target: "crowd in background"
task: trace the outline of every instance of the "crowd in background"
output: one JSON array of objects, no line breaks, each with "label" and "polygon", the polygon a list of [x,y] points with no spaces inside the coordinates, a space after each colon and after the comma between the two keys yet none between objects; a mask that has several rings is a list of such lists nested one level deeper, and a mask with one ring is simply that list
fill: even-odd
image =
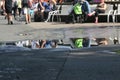
[{"label": "crowd in background", "polygon": [[41,20],[41,21],[45,21],[44,20],[47,15],[49,11],[51,11],[55,10],[56,6],[54,6],[58,3],[60,3],[63,1],[61,0],[1,0],[0,4],[0,8],[3,10],[2,14],[6,16],[4,17],[8,19],[8,24],[13,24],[13,21],[11,15],[12,17],[12,13],[14,15],[14,19],[16,19],[16,17],[17,13],[20,17],[23,13],[25,15],[26,23],[27,24],[31,22],[31,20],[30,15],[34,14],[34,15],[39,11],[40,14],[42,19]]},{"label": "crowd in background", "polygon": [[[2,0],[1,0],[1,4],[0,2],[1,9],[3,9],[3,16],[4,14],[6,19],[7,17],[8,21],[8,24],[13,24],[13,21],[11,16],[12,14],[14,15],[14,19],[16,19],[16,15],[19,15],[20,18],[24,13],[25,17],[25,24],[27,24],[31,22],[31,15],[34,15],[34,21],[37,21],[37,17],[40,21],[44,21],[43,22],[48,18],[48,13],[51,11],[53,11],[57,9],[57,6],[55,6],[59,3],[60,4],[66,0]],[[104,0],[100,0],[100,3],[92,13],[91,11],[89,1],[85,0],[73,0],[73,5],[75,6],[77,3],[82,2],[82,4],[80,3],[82,6],[82,13],[85,17],[89,17],[93,15],[95,15],[95,23],[98,23],[98,14],[100,13],[104,13],[106,9],[106,3],[105,5]],[[76,18],[76,14],[74,8],[73,11],[70,13],[74,13],[75,18]],[[5,5],[4,6],[4,1],[5,1]],[[25,2],[27,1],[27,3]]]}]

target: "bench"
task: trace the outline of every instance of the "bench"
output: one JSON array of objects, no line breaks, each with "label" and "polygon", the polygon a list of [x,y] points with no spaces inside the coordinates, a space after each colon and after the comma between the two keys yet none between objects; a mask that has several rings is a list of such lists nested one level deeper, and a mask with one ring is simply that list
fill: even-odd
[{"label": "bench", "polygon": [[[50,12],[48,17],[46,21],[45,22],[51,21],[50,20],[52,17],[52,22],[53,22],[55,18],[54,19],[55,15],[57,17],[57,21],[61,21],[59,22],[63,21],[61,20],[63,16],[64,20],[66,18],[64,17],[69,15],[71,10],[72,10],[73,6],[74,5],[60,5],[56,5],[59,6],[60,9],[60,6],[61,6],[61,10],[57,9],[59,10],[52,11]],[[113,10],[113,5],[107,4],[107,11],[106,9],[105,13],[100,13],[99,16],[107,16],[107,21],[108,23],[110,19],[110,15],[112,15],[112,19],[114,23],[114,17],[116,16],[113,16],[114,11]],[[95,9],[97,5],[98,4],[90,4],[91,10],[91,11],[95,10]]]},{"label": "bench", "polygon": [[57,21],[60,21],[61,23],[61,17],[64,16],[68,16],[70,13],[73,7],[73,5],[62,5],[61,8],[61,10],[57,10],[59,11],[55,14],[53,14],[52,19],[53,22],[55,15],[57,17]]},{"label": "bench", "polygon": [[57,10],[53,11],[51,11],[48,13],[48,17],[45,22],[47,22],[51,20],[51,16],[52,18],[52,23],[53,21],[54,15],[58,14],[61,7],[61,5],[55,5],[57,6]]}]

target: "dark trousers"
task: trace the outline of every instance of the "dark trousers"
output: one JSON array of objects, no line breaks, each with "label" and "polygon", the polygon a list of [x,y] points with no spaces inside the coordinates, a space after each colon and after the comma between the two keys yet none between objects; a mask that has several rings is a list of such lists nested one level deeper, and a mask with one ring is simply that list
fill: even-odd
[{"label": "dark trousers", "polygon": [[17,10],[18,8],[17,7],[13,7],[13,11],[14,13],[13,14],[15,19],[16,13],[17,15]]}]

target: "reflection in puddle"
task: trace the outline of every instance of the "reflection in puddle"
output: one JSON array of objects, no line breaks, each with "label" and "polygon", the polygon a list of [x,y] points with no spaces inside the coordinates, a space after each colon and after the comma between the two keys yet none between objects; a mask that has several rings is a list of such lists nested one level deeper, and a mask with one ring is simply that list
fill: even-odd
[{"label": "reflection in puddle", "polygon": [[[10,50],[16,50],[14,49],[16,46],[18,51],[20,48],[24,48],[25,49],[23,50],[28,49],[26,50],[31,49],[29,50],[33,49],[50,48],[78,48],[89,47],[98,46],[114,44],[119,44],[119,27],[115,28],[106,26],[100,26],[102,27],[98,27],[94,28],[96,27],[82,28],[68,28],[52,29],[41,29],[26,31],[19,33],[18,35],[23,38],[21,41],[11,42],[5,42],[0,44],[1,45],[7,45],[7,47],[5,46],[5,48]],[[0,50],[4,50],[1,46],[0,46]],[[10,45],[14,45],[14,47],[12,46]]]},{"label": "reflection in puddle", "polygon": [[68,44],[64,44],[63,40],[59,40],[55,39],[53,40],[31,40],[21,41],[15,42],[15,45],[21,47],[27,47],[33,49],[47,48],[71,48],[71,47],[70,43],[68,46]]},{"label": "reflection in puddle", "polygon": [[[14,46],[21,48],[28,48],[25,50],[30,49],[36,49],[51,48],[70,48],[68,49],[77,48],[89,47],[98,46],[109,45],[111,44],[110,40],[106,38],[97,38],[91,37],[93,38],[86,37],[82,38],[70,38],[66,40],[64,39],[59,39],[47,40],[43,39],[45,40],[27,40],[21,41],[11,42],[1,43],[1,46],[2,46],[5,45],[8,47],[4,47],[8,50],[8,49],[10,50],[15,50],[14,48],[16,47]],[[114,40],[114,42],[112,42],[112,44],[117,44],[117,40]],[[1,49],[1,47],[0,47],[0,50],[2,50],[4,49]],[[10,46],[13,45],[14,47]],[[17,50],[19,50],[18,48]]]}]

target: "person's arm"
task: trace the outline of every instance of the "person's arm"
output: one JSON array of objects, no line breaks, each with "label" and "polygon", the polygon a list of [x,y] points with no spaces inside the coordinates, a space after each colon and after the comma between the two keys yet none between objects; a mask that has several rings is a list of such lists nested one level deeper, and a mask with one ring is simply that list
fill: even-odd
[{"label": "person's arm", "polygon": [[46,40],[42,40],[42,43],[40,48],[44,48],[45,44],[46,44]]},{"label": "person's arm", "polygon": [[3,0],[3,9],[5,12],[5,0]]},{"label": "person's arm", "polygon": [[103,7],[99,7],[98,9],[102,10],[106,10],[107,6],[105,3]]},{"label": "person's arm", "polygon": [[39,3],[42,10],[45,10],[45,8],[40,1]]}]

